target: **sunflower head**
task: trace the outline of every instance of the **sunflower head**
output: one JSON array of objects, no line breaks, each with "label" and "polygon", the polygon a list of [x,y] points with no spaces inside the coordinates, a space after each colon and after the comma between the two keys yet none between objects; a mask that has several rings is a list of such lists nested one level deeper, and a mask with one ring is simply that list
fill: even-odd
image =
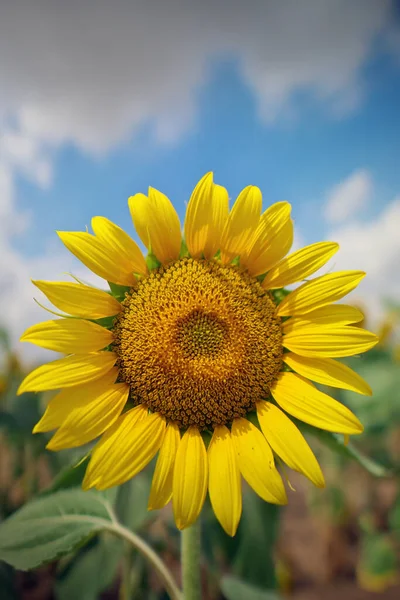
[{"label": "sunflower head", "polygon": [[66,247],[92,271],[110,283],[109,293],[77,282],[33,282],[65,316],[30,327],[21,339],[67,355],[28,374],[18,392],[58,389],[33,432],[57,430],[47,446],[53,450],[79,446],[100,438],[92,450],[83,488],[103,489],[120,484],[138,474],[158,453],[149,501],[149,509],[161,508],[172,499],[176,524],[181,530],[197,520],[208,490],[216,517],[228,534],[234,535],[241,516],[241,476],[264,500],[284,505],[288,498],[275,462],[280,459],[321,488],[325,482],[315,456],[290,416],[322,429],[347,435],[361,433],[362,425],[348,409],[315,387],[311,381],[370,395],[370,388],[359,376],[337,359],[366,351],[377,343],[377,337],[355,325],[364,317],[358,309],[345,304],[334,304],[357,286],[365,274],[356,270],[330,273],[306,281],[289,293],[284,286],[303,281],[325,265],[339,247],[333,242],[316,243],[288,255],[294,237],[289,203],[279,202],[261,212],[262,196],[257,186],[245,187],[229,211],[227,190],[214,183],[210,172],[196,185],[187,207],[183,241],[179,217],[168,198],[151,187],[147,196],[139,193],[128,200],[135,229],[152,258],[147,260],[131,237],[108,219],[96,216],[92,221],[93,232],[58,232]]}]

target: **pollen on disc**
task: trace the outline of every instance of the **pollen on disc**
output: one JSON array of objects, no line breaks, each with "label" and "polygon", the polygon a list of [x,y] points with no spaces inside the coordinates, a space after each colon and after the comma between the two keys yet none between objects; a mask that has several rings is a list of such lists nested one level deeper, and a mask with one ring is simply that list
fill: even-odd
[{"label": "pollen on disc", "polygon": [[131,386],[131,398],[135,404],[145,403],[151,411],[160,413],[183,428],[194,425],[201,429],[229,423],[235,418],[243,416],[254,407],[257,401],[268,396],[272,385],[278,376],[282,363],[282,331],[274,302],[258,281],[234,266],[221,266],[218,262],[185,258],[152,272],[149,276],[140,280],[123,302],[123,310],[117,319],[114,328],[115,341],[114,350],[117,354],[121,378]]}]

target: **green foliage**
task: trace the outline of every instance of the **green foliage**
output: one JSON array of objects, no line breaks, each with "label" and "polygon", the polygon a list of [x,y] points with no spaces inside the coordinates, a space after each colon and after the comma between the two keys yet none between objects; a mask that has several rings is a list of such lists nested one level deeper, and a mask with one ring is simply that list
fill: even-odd
[{"label": "green foliage", "polygon": [[382,591],[392,584],[397,581],[398,573],[398,561],[396,549],[390,536],[378,533],[371,533],[369,532],[364,534],[361,545],[361,551],[359,561],[357,567],[357,574],[359,582],[363,588],[372,591],[378,592]]},{"label": "green foliage", "polygon": [[131,480],[119,487],[115,507],[115,511],[119,521],[131,530],[135,531],[154,518],[155,513],[147,511],[147,505],[150,492],[151,483],[150,472],[146,470]]},{"label": "green foliage", "polygon": [[97,600],[100,594],[110,586],[115,579],[118,566],[123,556],[125,549],[123,541],[106,533],[102,533],[85,546],[79,549],[72,559],[67,562],[58,574],[55,589],[57,600],[69,600],[74,597],[80,600]]},{"label": "green foliage", "polygon": [[279,596],[273,591],[266,591],[243,581],[235,577],[227,576],[222,578],[221,589],[227,600],[279,600]]},{"label": "green foliage", "polygon": [[369,353],[361,360],[356,358],[348,359],[347,364],[356,370],[361,376],[367,380],[373,391],[373,395],[369,397],[361,396],[348,391],[340,391],[341,400],[355,411],[366,429],[366,434],[381,435],[393,425],[400,422],[400,367],[392,358],[389,352],[379,348]]},{"label": "green foliage", "polygon": [[243,496],[243,512],[237,535],[237,549],[232,567],[233,573],[248,582],[266,589],[272,589],[276,587],[275,567],[271,551],[278,535],[280,510],[278,506],[265,502],[249,489]]},{"label": "green foliage", "polygon": [[224,564],[229,564],[232,575],[239,580],[245,581],[253,586],[262,590],[270,590],[276,588],[275,566],[272,553],[279,531],[280,517],[280,507],[265,502],[254,493],[249,487],[245,486],[243,490],[243,510],[241,520],[235,537],[231,538],[226,534],[216,520],[210,506],[207,504],[204,511],[205,523],[203,534],[203,545],[205,554],[208,558],[208,567],[214,574],[215,578],[219,580],[218,560]]},{"label": "green foliage", "polygon": [[400,542],[400,495],[389,513],[389,523],[390,527],[393,532],[395,538]]},{"label": "green foliage", "polygon": [[110,504],[104,496],[95,492],[84,492],[80,490],[68,490],[57,492],[51,495],[37,499],[26,505],[0,525],[0,559],[19,569],[25,570],[34,568],[70,552],[94,534],[109,527],[113,519]]},{"label": "green foliage", "polygon": [[355,448],[355,446],[350,442],[345,444],[343,435],[336,434],[315,428],[302,422],[296,421],[297,424],[304,434],[309,434],[315,437],[328,448],[336,453],[341,457],[346,459],[355,461],[372,475],[376,477],[389,477],[393,475],[392,471],[374,461]]}]

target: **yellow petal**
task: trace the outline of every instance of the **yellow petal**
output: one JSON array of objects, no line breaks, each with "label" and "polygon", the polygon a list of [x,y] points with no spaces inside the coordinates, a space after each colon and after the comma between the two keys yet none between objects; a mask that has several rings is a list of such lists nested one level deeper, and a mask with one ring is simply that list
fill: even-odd
[{"label": "yellow petal", "polygon": [[286,412],[299,419],[316,427],[326,430],[338,433],[353,434],[360,434],[363,430],[363,426],[357,418],[349,409],[326,394],[318,390],[309,382],[302,377],[293,373],[287,372],[282,372],[271,390],[273,396],[276,401]]},{"label": "yellow petal", "polygon": [[152,251],[153,253],[161,263],[166,263],[178,259],[179,257],[181,245],[181,235],[179,218],[170,200],[162,193],[150,187],[148,198],[141,193],[129,198],[128,203],[132,218],[136,229],[140,237],[148,249]]},{"label": "yellow petal", "polygon": [[225,264],[237,256],[242,254],[247,248],[257,226],[259,221],[262,203],[262,195],[260,189],[255,186],[247,186],[239,195],[231,211],[228,216],[222,235],[221,244],[221,261]]},{"label": "yellow petal", "polygon": [[291,205],[287,202],[277,202],[266,210],[261,217],[250,246],[249,252],[245,252],[241,257],[240,264],[246,267],[253,276],[257,276],[269,270],[285,256],[292,246],[293,240],[293,223],[290,217],[291,209]]},{"label": "yellow petal", "polygon": [[184,228],[185,238],[186,245],[191,256],[198,257],[203,253],[209,236],[213,234],[213,226],[212,222],[213,218],[212,198],[213,186],[213,175],[210,171],[201,179],[195,187],[187,206]]},{"label": "yellow petal", "polygon": [[365,382],[363,378],[347,366],[330,358],[319,358],[315,357],[311,358],[299,356],[292,353],[284,353],[283,358],[284,362],[296,372],[305,377],[321,384],[333,387],[346,389],[357,392],[364,395],[372,395],[372,391],[369,385]]},{"label": "yellow petal", "polygon": [[308,444],[299,430],[289,418],[277,407],[269,402],[261,401],[257,403],[257,414],[261,429],[275,453],[291,468],[303,474],[307,477],[318,487],[324,487],[325,483],[323,475],[317,460]]},{"label": "yellow petal", "polygon": [[95,319],[111,316],[118,314],[122,308],[120,303],[110,294],[92,287],[78,283],[66,282],[38,281],[32,281],[32,283],[41,290],[51,303],[59,309],[76,317]]},{"label": "yellow petal", "polygon": [[279,504],[287,504],[287,499],[286,492],[281,478],[274,464],[274,460],[272,452],[265,438],[258,428],[246,419],[242,418],[234,419],[232,426],[231,434],[237,456],[240,471],[244,478],[259,496],[268,502]]},{"label": "yellow petal", "polygon": [[111,251],[101,240],[90,234],[85,232],[62,232],[58,232],[60,238],[69,251],[73,254],[86,266],[93,272],[99,276],[107,280],[120,285],[131,286],[135,285],[136,281],[135,277],[132,272],[127,272],[121,267],[117,253]]},{"label": "yellow petal", "polygon": [[41,347],[58,352],[68,354],[79,352],[80,354],[93,352],[104,348],[113,342],[113,336],[112,332],[92,322],[78,319],[58,319],[44,322],[34,325],[27,329],[21,338],[21,342],[29,342]]},{"label": "yellow petal", "polygon": [[240,471],[237,462],[236,454],[229,429],[225,426],[216,426],[208,449],[209,471],[209,490],[210,500],[216,517],[227,534],[231,536],[235,535],[240,519],[242,508],[242,500]]},{"label": "yellow petal", "polygon": [[136,231],[146,248],[150,249],[149,223],[151,216],[152,209],[151,208],[149,199],[145,194],[139,193],[128,198],[128,205],[133,223]]},{"label": "yellow petal", "polygon": [[164,440],[161,447],[154,472],[148,505],[148,510],[160,509],[170,502],[172,496],[173,474],[176,456],[180,440],[180,436],[179,427],[173,423],[169,423],[166,429]]},{"label": "yellow petal", "polygon": [[318,242],[310,245],[296,251],[282,260],[269,271],[262,283],[263,287],[267,289],[272,289],[281,288],[293,283],[301,281],[318,270],[327,263],[330,258],[336,253],[339,248],[338,243],[328,242]]},{"label": "yellow petal", "polygon": [[111,352],[99,352],[86,355],[75,355],[66,357],[41,366],[37,368],[27,375],[19,387],[17,394],[19,395],[27,391],[36,392],[74,386],[98,379],[107,373],[114,366],[117,356]]},{"label": "yellow petal", "polygon": [[228,216],[229,204],[227,190],[221,186],[213,185],[212,173],[207,173],[200,181],[195,188],[189,201],[186,213],[185,224],[185,239],[187,247],[191,256],[196,257],[203,255],[208,259],[215,255],[220,246],[222,231]]},{"label": "yellow petal", "polygon": [[64,389],[60,392],[50,399],[43,416],[33,429],[33,433],[46,432],[53,430],[61,426],[68,417],[71,412],[77,409],[84,408],[86,404],[90,404],[105,391],[111,388],[117,379],[119,370],[117,367],[112,367],[107,373],[98,379],[85,384]]},{"label": "yellow petal", "polygon": [[283,336],[283,346],[293,352],[302,356],[315,357],[346,357],[365,352],[375,346],[379,340],[376,335],[360,328],[346,325],[330,326],[320,326],[311,324],[297,327]]},{"label": "yellow petal", "polygon": [[137,475],[152,459],[158,451],[163,441],[166,427],[165,419],[158,413],[143,416],[145,409],[139,406],[125,413],[109,428],[95,447],[83,483],[84,490],[93,487],[100,490],[109,488],[121,484]]},{"label": "yellow petal", "polygon": [[364,277],[365,273],[361,271],[342,271],[325,275],[318,277],[311,281],[305,283],[285,297],[283,301],[279,304],[277,312],[278,316],[300,316],[332,303],[340,299],[354,289]]},{"label": "yellow petal", "polygon": [[220,249],[223,230],[227,221],[229,212],[229,200],[228,191],[221,185],[214,184],[213,189],[212,203],[213,225],[213,235],[208,236],[204,251],[204,257],[212,257]]},{"label": "yellow petal", "polygon": [[187,527],[196,521],[200,513],[203,506],[207,490],[208,478],[208,470],[207,453],[201,435],[196,427],[189,427],[181,439],[176,456],[173,478],[173,508],[176,526],[181,530]]},{"label": "yellow petal", "polygon": [[[46,448],[53,451],[80,446],[89,442],[98,437],[112,425],[120,415],[128,399],[130,391],[129,385],[122,383],[113,385],[109,384],[101,389],[97,384],[99,382],[94,382],[92,390],[88,389],[88,394],[83,397],[81,388],[75,395],[80,397],[80,405],[70,409],[66,419],[47,445]],[[75,401],[79,398],[74,397]]]},{"label": "yellow petal", "polygon": [[124,230],[105,217],[98,216],[93,218],[91,222],[94,233],[115,256],[118,256],[119,266],[127,273],[135,273],[143,275],[147,275],[147,268],[145,259],[139,247]]},{"label": "yellow petal", "polygon": [[364,317],[363,313],[357,308],[353,306],[342,304],[331,304],[333,305],[328,305],[306,314],[301,317],[293,317],[284,322],[283,326],[283,330],[285,333],[306,325],[343,325],[356,323],[362,321]]}]

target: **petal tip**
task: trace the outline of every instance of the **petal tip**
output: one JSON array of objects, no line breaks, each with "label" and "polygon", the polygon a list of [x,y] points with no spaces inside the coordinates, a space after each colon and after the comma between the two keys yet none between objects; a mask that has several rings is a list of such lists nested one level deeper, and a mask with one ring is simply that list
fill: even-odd
[{"label": "petal tip", "polygon": [[25,382],[26,381],[22,381],[16,392],[16,395],[19,396],[28,391],[34,391],[32,390],[28,390],[30,389],[26,387]]},{"label": "petal tip", "polygon": [[185,523],[183,522],[179,519],[175,518],[175,523],[177,528],[181,531],[188,527],[191,524],[189,523]]},{"label": "petal tip", "polygon": [[87,491],[96,486],[97,481],[92,481],[90,475],[89,476],[87,472],[86,473],[82,483],[82,489],[85,491]]},{"label": "petal tip", "polygon": [[45,448],[50,451],[55,452],[59,450],[56,443],[54,443],[52,439],[46,444]]}]

